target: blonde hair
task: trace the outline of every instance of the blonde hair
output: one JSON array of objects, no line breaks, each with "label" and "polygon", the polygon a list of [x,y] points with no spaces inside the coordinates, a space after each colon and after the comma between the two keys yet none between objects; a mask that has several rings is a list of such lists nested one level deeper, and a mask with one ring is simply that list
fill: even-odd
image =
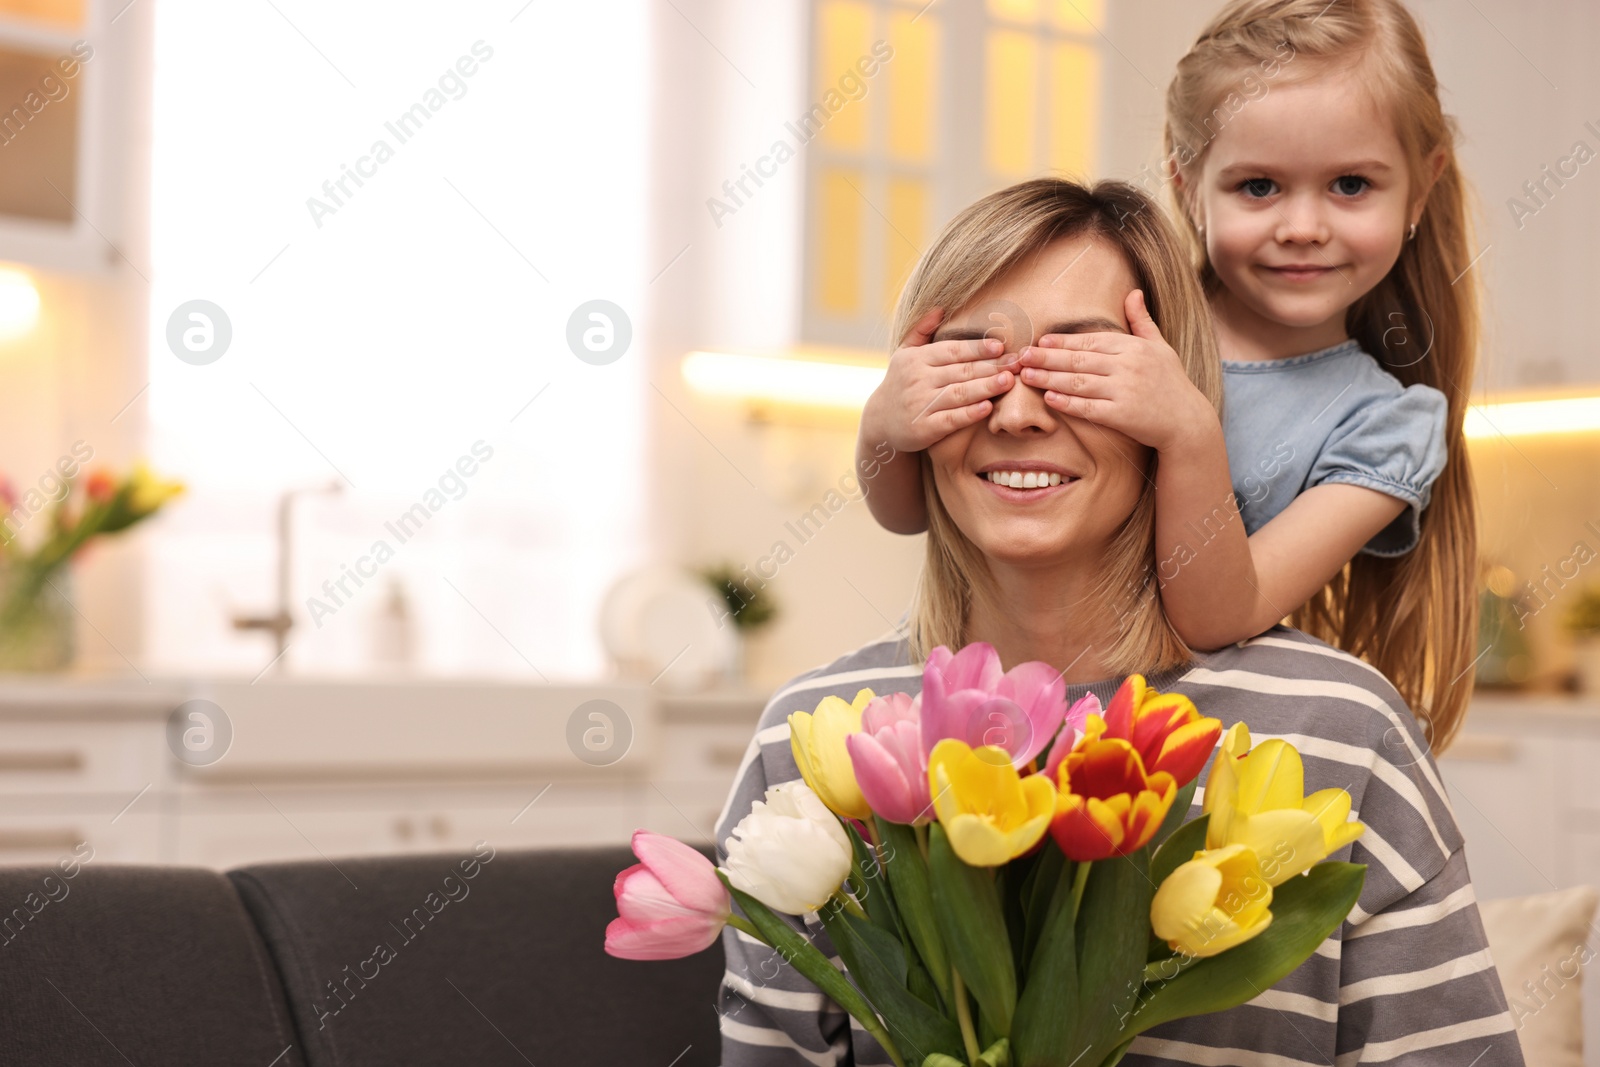
[{"label": "blonde hair", "polygon": [[[1137,187],[1120,181],[1101,181],[1089,187],[1064,179],[1039,177],[986,196],[954,216],[918,263],[898,300],[891,337],[903,338],[912,324],[936,306],[954,312],[969,306],[985,287],[1055,239],[1084,236],[1104,242],[1122,253],[1165,340],[1179,353],[1189,378],[1220,412],[1221,369],[1207,305],[1178,238],[1158,206]],[[1109,647],[1100,652],[1103,665],[1115,674],[1160,672],[1190,661],[1193,653],[1166,620],[1156,586],[1154,452],[1144,469],[1145,484],[1135,507],[1114,536],[1090,602],[1117,607],[1119,621]],[[909,641],[912,657],[921,662],[935,646],[964,646],[974,602],[998,608],[993,578],[984,555],[957,526],[940,499],[926,452],[920,457],[929,523],[926,557],[911,607]]]},{"label": "blonde hair", "polygon": [[1217,13],[1181,61],[1168,90],[1163,140],[1166,157],[1184,178],[1184,193],[1173,187],[1182,226],[1208,298],[1221,285],[1190,213],[1203,161],[1220,124],[1240,108],[1236,88],[1260,74],[1304,81],[1333,70],[1360,69],[1374,98],[1391,118],[1408,163],[1412,204],[1425,190],[1428,156],[1442,148],[1445,162],[1416,229],[1387,277],[1346,311],[1346,331],[1405,385],[1421,383],[1441,390],[1448,400],[1446,431],[1447,464],[1432,489],[1417,548],[1398,558],[1358,555],[1321,591],[1290,617],[1291,624],[1368,661],[1388,677],[1430,734],[1434,752],[1444,752],[1464,717],[1471,688],[1478,620],[1476,503],[1462,425],[1478,347],[1478,306],[1467,186],[1456,159],[1457,124],[1442,109],[1424,38],[1413,16],[1396,0],[1234,0]]}]

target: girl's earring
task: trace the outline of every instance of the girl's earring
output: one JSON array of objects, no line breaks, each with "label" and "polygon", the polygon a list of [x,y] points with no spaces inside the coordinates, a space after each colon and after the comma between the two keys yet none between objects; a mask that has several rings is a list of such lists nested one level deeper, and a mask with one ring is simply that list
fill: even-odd
[{"label": "girl's earring", "polygon": [[1407,237],[1408,241],[1414,238],[1416,234],[1418,225],[1416,222],[1412,222],[1410,225]]}]

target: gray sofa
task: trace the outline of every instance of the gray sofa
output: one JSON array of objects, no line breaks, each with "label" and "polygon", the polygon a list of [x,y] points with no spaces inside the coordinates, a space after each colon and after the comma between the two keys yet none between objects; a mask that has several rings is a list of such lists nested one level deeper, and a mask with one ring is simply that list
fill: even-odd
[{"label": "gray sofa", "polygon": [[0,1064],[34,1067],[125,1067],[129,1064],[276,1067],[439,1065],[617,1064],[695,1067],[720,1061],[715,998],[724,965],[719,947],[679,961],[637,962],[614,959],[603,952],[603,928],[614,915],[613,879],[635,860],[627,847],[494,852],[486,846],[476,854],[403,855],[255,865],[225,872],[196,868],[85,863],[67,877],[64,867],[0,867]]}]

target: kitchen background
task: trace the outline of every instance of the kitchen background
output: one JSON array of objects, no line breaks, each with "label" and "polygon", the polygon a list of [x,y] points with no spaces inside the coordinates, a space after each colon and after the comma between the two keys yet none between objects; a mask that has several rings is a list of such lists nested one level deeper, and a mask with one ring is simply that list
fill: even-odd
[{"label": "kitchen background", "polygon": [[[8,510],[0,536],[0,862],[50,861],[87,839],[99,860],[229,865],[270,858],[462,847],[480,837],[514,846],[623,840],[636,825],[705,841],[764,702],[785,679],[887,631],[905,609],[921,560],[922,540],[886,534],[868,516],[852,454],[856,410],[884,364],[889,307],[911,264],[944,219],[984,192],[1045,171],[1129,178],[1157,193],[1162,92],[1173,65],[1217,5],[1186,0],[607,0],[603,3],[312,4],[294,0],[0,0],[0,466]],[[1584,786],[1600,757],[1600,376],[1590,313],[1600,279],[1600,67],[1600,9],[1582,2],[1417,1],[1480,202],[1479,278],[1490,315],[1470,434],[1481,507],[1485,617],[1478,695],[1466,734],[1442,761],[1485,899],[1600,880],[1600,798]],[[76,543],[96,523],[129,528]]]}]

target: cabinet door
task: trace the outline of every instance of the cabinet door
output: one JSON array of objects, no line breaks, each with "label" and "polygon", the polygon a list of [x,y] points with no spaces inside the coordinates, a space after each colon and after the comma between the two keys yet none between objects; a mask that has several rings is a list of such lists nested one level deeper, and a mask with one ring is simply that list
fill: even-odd
[{"label": "cabinet door", "polygon": [[1559,806],[1555,769],[1557,741],[1553,738],[1481,730],[1462,734],[1438,762],[1466,847],[1466,855],[1478,899],[1491,899],[1547,892],[1561,885]]}]

